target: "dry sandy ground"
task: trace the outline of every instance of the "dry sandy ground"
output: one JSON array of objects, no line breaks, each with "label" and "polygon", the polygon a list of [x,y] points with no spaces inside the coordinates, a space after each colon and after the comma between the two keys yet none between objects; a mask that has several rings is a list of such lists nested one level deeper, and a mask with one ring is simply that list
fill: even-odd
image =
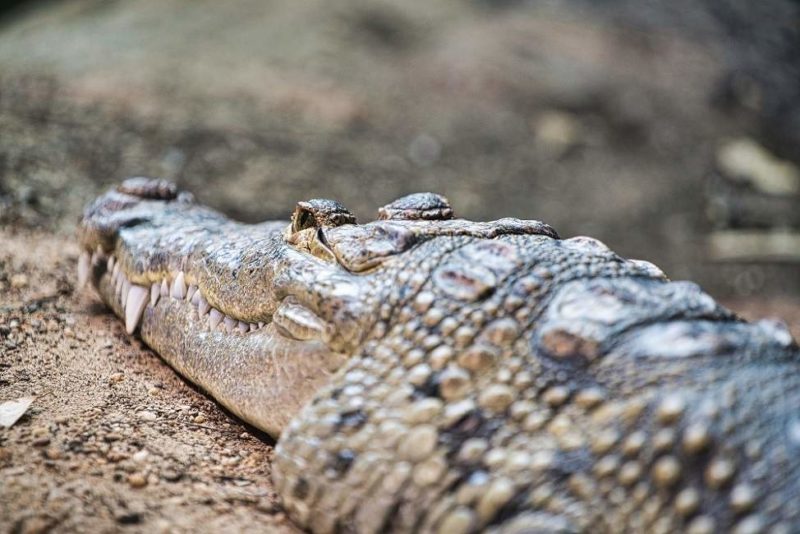
[{"label": "dry sandy ground", "polygon": [[59,531],[104,532],[120,530],[156,532],[295,531],[280,510],[270,483],[272,443],[269,438],[244,426],[179,377],[139,341],[126,335],[120,322],[106,310],[88,288],[80,291],[75,288],[76,244],[54,235],[0,233],[0,402],[25,396],[36,397],[30,409],[11,429],[0,429],[0,532],[34,532]]},{"label": "dry sandy ground", "polygon": [[[66,236],[1,230],[0,244],[0,401],[34,395],[33,407],[12,428],[0,431],[0,531],[18,532],[75,531],[180,532],[295,531],[279,507],[270,482],[272,440],[240,423],[182,379],[137,340],[126,335],[120,322],[106,311],[89,289],[79,291],[75,286],[76,245]],[[748,318],[778,315],[790,322],[795,337],[800,336],[800,302],[787,299],[766,301],[749,300],[728,303]]]}]

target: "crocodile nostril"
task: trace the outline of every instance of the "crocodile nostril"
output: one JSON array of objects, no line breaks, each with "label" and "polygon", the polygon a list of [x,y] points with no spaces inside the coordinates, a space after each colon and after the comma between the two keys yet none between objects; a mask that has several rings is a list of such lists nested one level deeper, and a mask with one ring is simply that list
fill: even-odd
[{"label": "crocodile nostril", "polygon": [[143,177],[135,177],[127,179],[116,188],[119,192],[151,200],[173,200],[177,197],[179,192],[176,184],[162,179]]},{"label": "crocodile nostril", "polygon": [[417,193],[402,197],[386,205],[379,209],[378,216],[379,220],[446,220],[454,218],[454,213],[446,197],[433,193]]}]

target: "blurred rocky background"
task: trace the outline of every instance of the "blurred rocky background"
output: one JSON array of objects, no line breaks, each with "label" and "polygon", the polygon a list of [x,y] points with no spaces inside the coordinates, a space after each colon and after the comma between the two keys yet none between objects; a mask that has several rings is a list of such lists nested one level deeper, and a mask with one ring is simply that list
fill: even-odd
[{"label": "blurred rocky background", "polygon": [[589,234],[601,239],[623,255],[655,261],[674,279],[693,278],[719,297],[800,293],[800,4],[787,0],[576,0],[524,2],[511,0],[361,1],[166,0],[133,2],[78,0],[12,2],[0,11],[0,226],[62,233],[69,240],[83,205],[100,191],[127,175],[159,175],[195,192],[200,200],[246,221],[288,217],[297,199],[335,197],[365,220],[373,218],[379,206],[411,191],[430,190],[448,195],[458,215],[479,220],[511,216],[546,220],[564,235]]}]

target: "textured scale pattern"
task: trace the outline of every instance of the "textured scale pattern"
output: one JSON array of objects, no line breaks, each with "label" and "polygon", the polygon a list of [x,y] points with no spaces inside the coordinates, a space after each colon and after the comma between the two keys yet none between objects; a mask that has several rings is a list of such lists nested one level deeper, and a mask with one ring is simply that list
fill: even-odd
[{"label": "textured scale pattern", "polygon": [[[500,239],[519,263],[494,261],[498,289],[486,298],[456,299],[446,284],[437,284],[436,275],[417,286],[410,280],[399,279],[392,300],[402,320],[348,363],[341,380],[328,385],[292,424],[279,443],[277,484],[292,511],[317,531],[348,529],[379,532],[387,529],[460,532],[489,527],[516,533],[537,526],[564,532],[636,530],[652,532],[715,532],[738,525],[744,533],[769,525],[765,516],[747,513],[772,504],[786,512],[776,523],[789,531],[798,524],[799,504],[786,502],[786,495],[799,496],[797,422],[790,408],[800,406],[800,377],[786,368],[796,364],[796,351],[776,341],[767,323],[763,328],[739,322],[692,283],[668,283],[586,243],[542,239],[533,247],[528,237]],[[481,249],[474,241],[448,254],[435,269],[460,269],[462,257]],[[776,420],[789,421],[789,426],[771,424]]]},{"label": "textured scale pattern", "polygon": [[[445,197],[420,195],[386,206],[380,221],[357,226],[340,205],[318,201],[301,204],[304,224],[237,225],[165,187],[138,182],[100,199],[87,210],[82,237],[98,292],[121,317],[136,319],[138,290],[130,290],[127,307],[119,301],[127,283],[165,284],[169,295],[144,308],[136,326],[142,338],[173,366],[244,418],[278,436],[273,479],[291,518],[313,532],[641,532],[800,532],[800,362],[797,345],[779,321],[743,322],[692,283],[668,281],[660,270],[647,262],[623,259],[592,238],[561,239],[541,222],[508,220],[480,224],[453,218]],[[126,267],[124,277],[105,268],[98,258],[111,255]],[[152,190],[170,192],[163,195],[129,195]]]}]

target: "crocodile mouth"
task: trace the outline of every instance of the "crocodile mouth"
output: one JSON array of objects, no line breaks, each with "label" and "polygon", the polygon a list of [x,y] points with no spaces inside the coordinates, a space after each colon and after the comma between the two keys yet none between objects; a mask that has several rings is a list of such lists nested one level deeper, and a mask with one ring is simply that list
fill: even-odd
[{"label": "crocodile mouth", "polygon": [[291,295],[284,297],[273,314],[265,314],[256,321],[246,321],[210,304],[202,288],[192,280],[192,276],[183,271],[147,275],[148,283],[144,284],[136,282],[143,279],[143,275],[129,276],[115,255],[105,253],[99,245],[94,252],[82,251],[78,263],[78,283],[81,288],[91,279],[104,299],[124,320],[127,334],[132,334],[137,330],[148,307],[155,308],[161,299],[169,298],[175,301],[184,301],[195,309],[200,325],[204,325],[208,331],[245,336],[259,331],[271,322],[277,333],[297,341],[326,340],[331,329],[319,316]]}]

